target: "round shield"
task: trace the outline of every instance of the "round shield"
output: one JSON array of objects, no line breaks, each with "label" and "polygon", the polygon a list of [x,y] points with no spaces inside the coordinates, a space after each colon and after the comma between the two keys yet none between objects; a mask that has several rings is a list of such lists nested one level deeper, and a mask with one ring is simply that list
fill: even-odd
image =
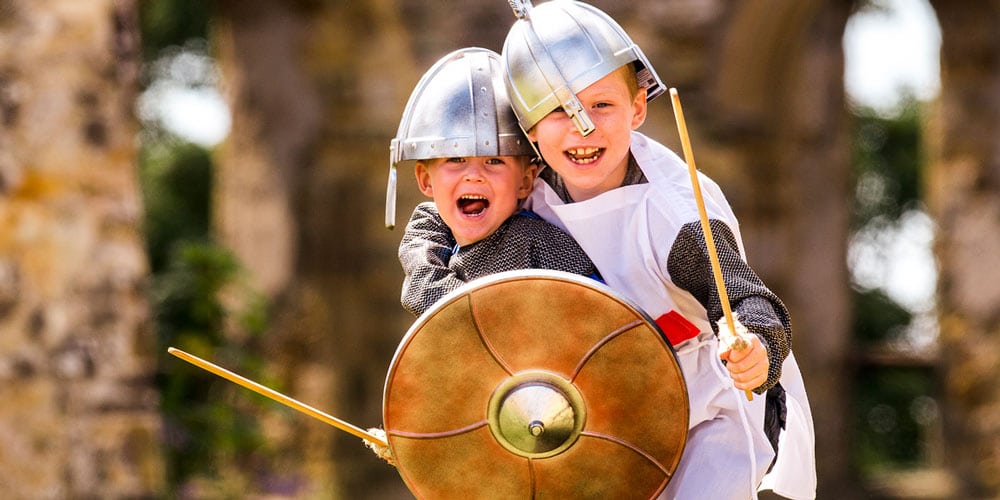
[{"label": "round shield", "polygon": [[666,487],[686,444],[689,410],[685,384],[674,352],[655,323],[638,308],[606,286],[591,279],[556,271],[529,270],[502,273],[469,283],[441,299],[412,325],[396,351],[385,384],[383,416],[388,443],[402,478],[417,498],[652,498]]}]

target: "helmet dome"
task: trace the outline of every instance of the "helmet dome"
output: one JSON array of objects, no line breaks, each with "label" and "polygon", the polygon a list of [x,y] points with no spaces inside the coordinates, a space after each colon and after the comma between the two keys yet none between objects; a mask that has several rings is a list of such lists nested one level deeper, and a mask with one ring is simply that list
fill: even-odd
[{"label": "helmet dome", "polygon": [[575,0],[551,0],[534,8],[529,1],[510,1],[518,19],[509,31],[502,50],[505,83],[513,109],[522,128],[528,131],[549,113],[558,108],[564,108],[582,134],[586,135],[593,131],[594,125],[576,97],[577,93],[626,64],[634,63],[639,87],[647,88],[647,101],[665,92],[665,87],[643,53],[616,21],[602,11],[590,5]]}]

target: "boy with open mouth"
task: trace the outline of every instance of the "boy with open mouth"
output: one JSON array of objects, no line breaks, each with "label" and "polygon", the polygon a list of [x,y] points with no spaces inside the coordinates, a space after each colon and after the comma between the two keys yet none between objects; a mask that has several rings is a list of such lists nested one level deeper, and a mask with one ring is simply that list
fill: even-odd
[{"label": "boy with open mouth", "polygon": [[415,161],[414,172],[420,191],[434,201],[419,203],[411,216],[399,248],[399,258],[405,273],[401,297],[403,307],[418,317],[444,295],[471,280],[499,272],[522,269],[550,269],[599,278],[596,267],[574,240],[566,233],[532,213],[521,210],[521,202],[530,194],[537,170],[532,147],[516,122],[503,84],[499,55],[484,48],[465,48],[446,55],[430,68],[417,84],[404,111],[399,130],[390,147],[391,161],[387,202],[387,226],[394,226],[395,194],[395,167],[403,161]]}]

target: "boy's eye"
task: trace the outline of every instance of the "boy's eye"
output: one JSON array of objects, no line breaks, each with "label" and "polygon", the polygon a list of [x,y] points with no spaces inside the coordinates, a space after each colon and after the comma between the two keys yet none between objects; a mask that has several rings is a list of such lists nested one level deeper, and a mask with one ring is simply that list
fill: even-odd
[{"label": "boy's eye", "polygon": [[448,163],[463,163],[465,162],[465,158],[461,157],[455,157],[451,158],[447,158],[446,161]]},{"label": "boy's eye", "polygon": [[610,107],[611,105],[611,103],[603,102],[599,102],[594,105],[595,108],[603,108]]},{"label": "boy's eye", "polygon": [[504,161],[500,158],[490,158],[486,160],[486,164],[491,165],[503,165]]}]

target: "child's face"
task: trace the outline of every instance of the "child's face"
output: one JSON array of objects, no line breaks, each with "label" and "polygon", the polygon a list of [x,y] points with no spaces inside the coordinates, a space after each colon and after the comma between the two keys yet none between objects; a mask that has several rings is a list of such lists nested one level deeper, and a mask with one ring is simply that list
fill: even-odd
[{"label": "child's face", "polygon": [[583,201],[620,186],[625,176],[630,145],[630,132],[642,125],[646,114],[646,98],[645,89],[640,89],[637,95],[632,99],[626,79],[626,69],[618,69],[576,94],[596,126],[596,130],[586,137],[581,136],[565,112],[560,108],[547,115],[528,134],[529,139],[537,143],[541,154],[547,164],[561,176],[574,201]]},{"label": "child's face", "polygon": [[511,215],[517,210],[520,199],[527,197],[531,190],[536,168],[525,156],[501,156],[497,157],[469,157],[438,159],[417,162],[415,169],[418,184],[422,192],[433,199],[440,214],[460,245],[468,245],[489,236]]}]

